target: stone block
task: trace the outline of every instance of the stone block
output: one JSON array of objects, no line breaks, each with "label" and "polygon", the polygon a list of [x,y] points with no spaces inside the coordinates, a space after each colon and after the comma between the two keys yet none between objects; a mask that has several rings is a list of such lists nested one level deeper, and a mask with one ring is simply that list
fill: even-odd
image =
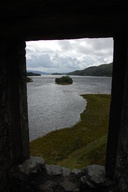
[{"label": "stone block", "polygon": [[106,180],[105,175],[105,170],[104,166],[96,165],[90,165],[88,166],[82,170],[83,177],[82,175],[81,180],[81,182],[86,185],[90,188],[96,188],[97,184],[98,185],[104,184]]},{"label": "stone block", "polygon": [[26,160],[23,164],[19,165],[19,170],[20,172],[25,174],[28,175],[32,173],[37,174],[42,171],[43,168],[44,170],[45,162],[41,157],[30,157],[30,158]]},{"label": "stone block", "polygon": [[48,175],[54,175],[55,176],[62,175],[62,168],[60,166],[56,165],[48,165],[47,163],[46,167],[46,171]]}]

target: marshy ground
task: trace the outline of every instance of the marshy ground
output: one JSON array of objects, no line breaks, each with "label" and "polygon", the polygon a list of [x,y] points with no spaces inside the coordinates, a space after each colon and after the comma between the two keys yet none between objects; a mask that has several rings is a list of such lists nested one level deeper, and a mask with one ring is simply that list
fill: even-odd
[{"label": "marshy ground", "polygon": [[98,164],[103,165],[105,164],[107,139],[108,129],[109,116],[110,100],[111,96],[102,94],[87,94],[82,96],[87,102],[87,106],[85,110],[81,114],[81,121],[77,123],[77,124],[70,128],[66,128],[54,131],[42,137],[35,140],[30,143],[30,150],[32,156],[40,156],[44,158],[46,163],[51,164],[57,164],[70,169],[76,168],[81,169],[86,166],[92,164]]}]

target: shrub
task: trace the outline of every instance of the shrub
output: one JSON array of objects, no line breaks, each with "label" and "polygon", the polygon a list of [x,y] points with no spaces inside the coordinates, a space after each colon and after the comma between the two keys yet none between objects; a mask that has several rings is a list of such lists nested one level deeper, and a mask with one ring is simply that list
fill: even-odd
[{"label": "shrub", "polygon": [[28,77],[27,77],[26,81],[28,82],[26,83],[33,82],[32,78]]}]

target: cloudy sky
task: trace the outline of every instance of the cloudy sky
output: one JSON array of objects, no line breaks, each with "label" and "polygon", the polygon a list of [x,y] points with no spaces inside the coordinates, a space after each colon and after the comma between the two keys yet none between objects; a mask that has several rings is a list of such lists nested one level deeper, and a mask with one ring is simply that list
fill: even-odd
[{"label": "cloudy sky", "polygon": [[37,71],[41,71],[49,73],[53,73],[58,72],[65,73],[70,72],[76,70],[81,70],[86,68],[90,66],[97,66],[101,64],[107,64],[113,61],[113,39],[111,38],[89,39],[85,38],[87,39],[67,40],[57,40],[47,41],[49,40],[43,41],[36,41],[26,42],[26,50],[27,66],[27,70]]}]

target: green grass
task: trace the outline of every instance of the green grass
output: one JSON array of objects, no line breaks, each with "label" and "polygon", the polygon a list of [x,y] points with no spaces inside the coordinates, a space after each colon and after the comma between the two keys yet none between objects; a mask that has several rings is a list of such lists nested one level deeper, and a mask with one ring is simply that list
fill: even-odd
[{"label": "green grass", "polygon": [[62,166],[67,167],[71,169],[73,168],[77,168],[81,169],[86,166],[90,164],[97,164],[104,165],[105,161],[108,126],[109,117],[110,95],[90,94],[85,95],[81,95],[87,100],[87,107],[81,115],[81,121],[71,128],[66,128],[54,131],[41,138],[35,140],[30,143],[30,150],[32,156],[42,156],[45,160],[46,163],[53,164],[58,164]]}]

